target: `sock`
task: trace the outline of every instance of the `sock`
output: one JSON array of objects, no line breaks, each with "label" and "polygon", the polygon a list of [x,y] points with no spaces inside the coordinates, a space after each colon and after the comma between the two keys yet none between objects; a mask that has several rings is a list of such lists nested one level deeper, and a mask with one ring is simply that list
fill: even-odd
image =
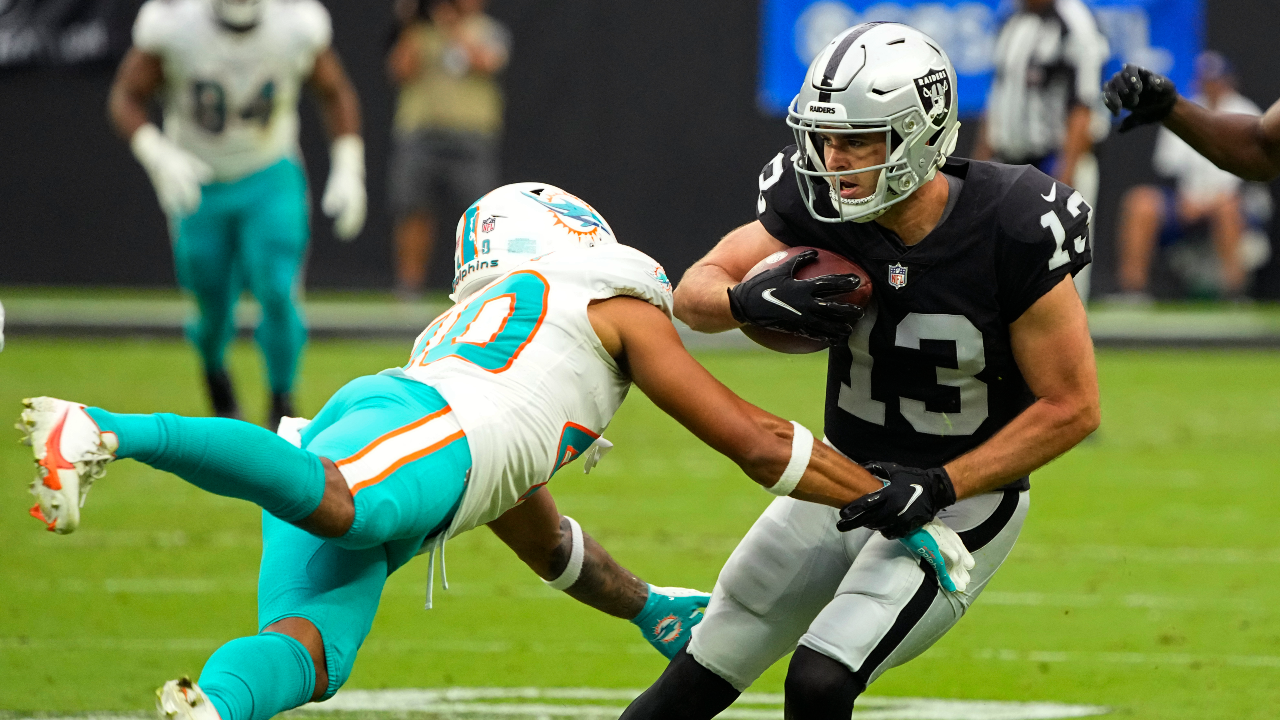
[{"label": "sock", "polygon": [[268,720],[279,713],[302,705],[310,701],[315,689],[315,666],[306,648],[294,638],[278,633],[266,633],[255,636],[235,639],[221,646],[207,661],[197,682],[209,698],[223,720]]},{"label": "sock", "polygon": [[102,431],[115,433],[119,442],[116,458],[130,458],[171,473],[211,493],[251,501],[286,522],[295,522],[308,516],[319,506],[325,488],[325,471],[319,456],[297,448],[266,429],[241,421],[222,418],[188,418],[166,413],[139,415],[114,414],[99,408],[86,408]]}]

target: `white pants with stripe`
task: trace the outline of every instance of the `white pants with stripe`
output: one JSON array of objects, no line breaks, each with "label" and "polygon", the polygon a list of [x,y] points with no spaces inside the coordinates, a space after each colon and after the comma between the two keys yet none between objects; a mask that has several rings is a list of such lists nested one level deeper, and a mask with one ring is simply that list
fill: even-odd
[{"label": "white pants with stripe", "polygon": [[689,652],[698,662],[743,691],[772,664],[801,644],[843,663],[867,685],[883,672],[924,652],[955,624],[1005,560],[1018,536],[1029,506],[1029,492],[1001,491],[968,498],[942,511],[937,517],[958,533],[977,561],[966,593],[948,593],[938,588],[934,575],[899,542],[863,528],[843,534],[836,529],[837,509],[787,498],[775,499],[741,541],[721,571],[704,620],[694,628]]}]

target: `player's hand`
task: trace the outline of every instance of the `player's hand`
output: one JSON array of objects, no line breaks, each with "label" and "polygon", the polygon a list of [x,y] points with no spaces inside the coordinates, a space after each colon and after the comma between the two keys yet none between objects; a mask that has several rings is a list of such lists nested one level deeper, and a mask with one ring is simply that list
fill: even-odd
[{"label": "player's hand", "polygon": [[923,559],[931,565],[941,587],[948,592],[965,592],[969,583],[969,571],[975,566],[976,562],[957,534],[936,518],[898,540],[915,555]]},{"label": "player's hand", "polygon": [[689,641],[692,628],[702,620],[711,595],[691,588],[661,587],[650,585],[648,598],[643,609],[631,622],[639,627],[646,640],[670,661]]},{"label": "player's hand", "polygon": [[326,216],[334,219],[334,232],[336,237],[345,242],[351,241],[359,234],[366,220],[367,206],[363,140],[357,135],[345,135],[334,140],[331,150],[331,169],[321,204],[322,209]]},{"label": "player's hand", "polygon": [[1178,94],[1174,83],[1168,78],[1137,65],[1126,64],[1103,85],[1103,96],[1105,104],[1115,116],[1119,116],[1121,109],[1129,109],[1130,113],[1121,123],[1119,131],[1123,133],[1143,124],[1159,122],[1169,115],[1177,101]]},{"label": "player's hand", "polygon": [[789,261],[764,271],[728,289],[730,309],[735,321],[790,333],[833,344],[842,343],[852,332],[852,324],[862,317],[864,311],[858,306],[826,298],[858,290],[861,279],[853,275],[834,275],[802,280],[795,279],[794,274],[798,268],[817,259],[818,252],[811,250],[797,254]]},{"label": "player's hand", "polygon": [[871,462],[863,466],[884,483],[884,488],[863,496],[842,508],[837,526],[840,532],[862,527],[879,531],[887,538],[896,539],[901,538],[932,520],[938,511],[956,502],[954,487],[944,468],[919,469],[888,462]]},{"label": "player's hand", "polygon": [[214,170],[205,162],[178,146],[161,132],[155,125],[148,123],[139,128],[130,139],[131,149],[148,174],[164,212],[173,217],[183,217],[191,214],[199,207],[201,200],[201,186],[213,180]]}]

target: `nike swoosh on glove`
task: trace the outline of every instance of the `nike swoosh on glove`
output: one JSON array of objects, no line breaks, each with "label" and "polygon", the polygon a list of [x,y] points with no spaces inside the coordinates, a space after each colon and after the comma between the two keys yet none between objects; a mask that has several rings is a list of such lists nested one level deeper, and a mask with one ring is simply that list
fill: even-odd
[{"label": "nike swoosh on glove", "polygon": [[649,585],[649,595],[645,605],[638,615],[630,621],[639,627],[646,640],[656,649],[670,660],[689,642],[692,630],[703,618],[711,596],[707,593],[691,589],[672,587],[661,587]]},{"label": "nike swoosh on glove", "polygon": [[879,531],[887,538],[896,539],[901,538],[932,520],[938,511],[956,502],[954,487],[945,468],[920,469],[889,462],[870,462],[863,466],[885,484],[883,488],[863,496],[842,508],[837,526],[840,532],[862,527]]},{"label": "nike swoosh on glove", "polygon": [[834,345],[843,342],[852,332],[852,324],[863,316],[863,309],[851,304],[827,299],[831,296],[853,292],[861,286],[861,279],[853,275],[830,275],[802,280],[794,278],[796,269],[817,259],[818,252],[810,250],[798,254],[788,261],[760,273],[728,289],[731,314],[738,322],[799,335]]},{"label": "nike swoosh on glove", "polygon": [[1174,82],[1168,78],[1137,65],[1127,64],[1103,85],[1103,100],[1113,115],[1119,116],[1121,109],[1131,110],[1122,122],[1118,130],[1123,133],[1144,124],[1160,122],[1169,115],[1177,101],[1178,95]]},{"label": "nike swoosh on glove", "polygon": [[970,578],[969,571],[975,567],[976,562],[957,534],[936,518],[898,540],[911,552],[924,560],[932,567],[941,587],[948,592],[964,592],[967,588]]}]

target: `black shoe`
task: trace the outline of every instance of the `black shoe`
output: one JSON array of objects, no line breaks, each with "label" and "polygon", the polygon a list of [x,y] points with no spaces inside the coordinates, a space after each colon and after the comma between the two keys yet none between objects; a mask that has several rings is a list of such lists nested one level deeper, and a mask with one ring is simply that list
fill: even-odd
[{"label": "black shoe", "polygon": [[206,385],[215,416],[219,417],[237,419],[241,419],[240,410],[235,395],[233,384],[227,372],[224,370],[206,371]]},{"label": "black shoe", "polygon": [[282,416],[287,416],[292,417],[296,415],[290,392],[284,393],[272,393],[270,401],[270,405],[271,409],[267,420],[266,427],[273,432],[277,430]]}]

